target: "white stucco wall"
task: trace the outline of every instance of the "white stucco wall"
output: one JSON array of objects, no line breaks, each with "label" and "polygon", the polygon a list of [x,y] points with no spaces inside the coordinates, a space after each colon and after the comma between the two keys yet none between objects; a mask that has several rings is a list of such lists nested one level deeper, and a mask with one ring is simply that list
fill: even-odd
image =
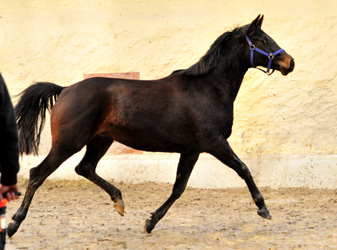
[{"label": "white stucco wall", "polygon": [[[269,187],[273,188],[290,187],[325,188],[336,189],[337,164],[337,155],[324,156],[294,155],[261,155],[254,157],[247,155],[239,155],[249,168],[256,183],[260,187]],[[148,181],[174,183],[179,154],[174,154],[153,153],[144,155],[107,155],[101,160],[97,169],[97,174],[114,183],[122,182],[127,183],[137,183]],[[223,188],[246,187],[245,182],[232,170],[224,165],[213,157],[207,154],[202,154],[199,159],[193,171],[188,184],[189,186],[201,188]],[[78,164],[84,152],[81,152],[71,158],[67,161],[56,171],[48,178],[55,179],[81,179],[74,171],[74,167]],[[35,157],[24,157],[21,171],[21,175],[25,178],[29,178],[28,172],[30,168],[38,165],[45,156]]]},{"label": "white stucco wall", "polygon": [[[263,28],[283,48],[295,58],[296,64],[294,72],[285,77],[277,72],[269,77],[253,69],[247,73],[235,104],[235,116],[233,133],[229,140],[233,148],[250,167],[258,184],[265,186],[302,186],[336,188],[337,128],[335,124],[337,113],[337,77],[337,46],[337,1],[323,0],[270,2],[266,1],[203,1],[199,0],[171,1],[110,1],[96,0],[78,1],[60,0],[0,1],[0,69],[13,96],[36,81],[47,81],[66,86],[83,79],[84,73],[140,72],[141,79],[151,79],[164,77],[176,69],[185,68],[193,64],[204,54],[215,39],[225,31],[237,25],[249,23],[259,14],[265,14]],[[172,156],[144,154],[103,158],[99,168],[108,177],[117,181],[168,180],[147,174],[141,179],[131,163],[152,160],[161,163]],[[210,156],[204,156],[191,176],[190,185],[216,187],[232,186],[225,175],[217,181],[213,179],[227,174],[227,169],[210,160]],[[63,165],[53,176],[72,178],[75,161]],[[21,175],[28,176],[28,169],[40,160],[29,157],[23,157]],[[42,157],[48,152],[50,143],[48,124],[44,132],[41,150]],[[176,157],[170,166],[170,183],[174,178]],[[165,165],[157,164],[159,174],[166,169]],[[111,162],[117,169],[104,170]],[[235,185],[241,185],[242,181],[235,175]],[[152,172],[150,162],[144,171]],[[120,161],[124,157],[130,161]],[[204,173],[204,168],[211,172]]]}]

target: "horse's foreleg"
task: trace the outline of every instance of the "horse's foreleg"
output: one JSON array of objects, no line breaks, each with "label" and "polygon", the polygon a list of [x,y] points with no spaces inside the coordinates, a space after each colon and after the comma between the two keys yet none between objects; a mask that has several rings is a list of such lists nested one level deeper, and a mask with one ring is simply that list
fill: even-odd
[{"label": "horse's foreleg", "polygon": [[96,136],[87,144],[87,149],[85,155],[79,164],[75,168],[76,173],[86,178],[94,183],[100,187],[108,193],[114,202],[114,206],[118,213],[122,216],[124,215],[124,203],[122,197],[121,191],[111,184],[99,176],[95,172],[97,164],[109,148],[114,139],[106,137]]},{"label": "horse's foreleg", "polygon": [[22,203],[19,209],[12,218],[13,222],[8,225],[7,233],[9,237],[13,236],[17,231],[23,220],[25,219],[35,192],[40,187],[47,177],[57,169],[63,161],[70,157],[69,152],[56,153],[56,152],[53,148],[46,158],[36,167],[30,170],[30,178],[28,186]]},{"label": "horse's foreleg", "polygon": [[236,171],[239,176],[244,179],[249,189],[253,199],[258,208],[259,208],[258,213],[262,218],[270,219],[271,217],[267,208],[265,204],[264,199],[262,195],[256,185],[247,166],[241,161],[231,148],[227,141],[224,138],[218,146],[210,153],[222,162],[231,168]]},{"label": "horse's foreleg", "polygon": [[164,217],[168,210],[177,199],[181,196],[185,189],[189,178],[195,164],[198,159],[199,154],[188,155],[182,154],[181,155],[178,166],[175,184],[174,184],[172,193],[165,203],[153,213],[150,219],[146,220],[145,229],[149,234],[152,231],[157,223]]}]

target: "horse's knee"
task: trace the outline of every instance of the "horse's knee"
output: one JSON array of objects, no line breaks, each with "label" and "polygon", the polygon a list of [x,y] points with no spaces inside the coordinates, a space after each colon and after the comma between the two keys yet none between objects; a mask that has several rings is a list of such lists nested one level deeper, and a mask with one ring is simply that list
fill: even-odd
[{"label": "horse's knee", "polygon": [[241,178],[243,178],[245,180],[252,179],[252,176],[250,171],[247,166],[243,165],[244,166],[240,166],[240,168],[237,172]]},{"label": "horse's knee", "polygon": [[171,197],[175,199],[175,200],[180,198],[183,193],[185,190],[185,186],[181,186],[173,188],[173,193],[172,191]]},{"label": "horse's knee", "polygon": [[173,192],[172,194],[172,198],[174,198],[176,200],[180,198],[182,194],[182,192]]}]

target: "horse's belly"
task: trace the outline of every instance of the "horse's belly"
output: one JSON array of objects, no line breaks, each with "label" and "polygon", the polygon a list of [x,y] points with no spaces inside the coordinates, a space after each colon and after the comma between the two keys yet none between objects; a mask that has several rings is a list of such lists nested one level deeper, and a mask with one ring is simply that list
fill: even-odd
[{"label": "horse's belly", "polygon": [[132,130],[125,131],[122,129],[113,129],[109,131],[109,135],[115,140],[123,144],[138,150],[148,151],[155,152],[175,152],[184,153],[200,151],[200,144],[198,141],[196,136],[191,133],[187,133],[182,131],[172,131],[162,130],[160,131],[152,129],[134,131]]}]

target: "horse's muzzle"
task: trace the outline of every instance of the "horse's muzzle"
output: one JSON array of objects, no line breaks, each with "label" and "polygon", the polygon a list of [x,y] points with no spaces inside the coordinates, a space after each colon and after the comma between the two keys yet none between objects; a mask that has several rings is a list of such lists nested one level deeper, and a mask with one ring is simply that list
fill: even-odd
[{"label": "horse's muzzle", "polygon": [[278,62],[280,69],[280,70],[283,75],[287,75],[288,74],[294,70],[295,64],[294,60],[290,55],[285,52],[283,53],[282,54],[280,60]]}]

